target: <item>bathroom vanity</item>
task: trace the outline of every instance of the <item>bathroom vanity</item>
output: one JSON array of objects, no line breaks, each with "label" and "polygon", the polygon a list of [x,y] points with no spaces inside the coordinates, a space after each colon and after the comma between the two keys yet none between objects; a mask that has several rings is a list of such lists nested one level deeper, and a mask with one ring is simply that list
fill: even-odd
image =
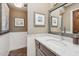
[{"label": "bathroom vanity", "polygon": [[35,37],[35,41],[36,51],[36,55],[39,56],[79,56],[79,45],[73,44],[73,42],[72,38],[63,36],[63,40],[61,36],[52,34],[47,36],[41,36],[43,37],[39,36],[41,37]]},{"label": "bathroom vanity", "polygon": [[55,56],[58,55],[54,52],[52,52],[41,43],[39,41],[35,40],[36,46],[36,56]]}]

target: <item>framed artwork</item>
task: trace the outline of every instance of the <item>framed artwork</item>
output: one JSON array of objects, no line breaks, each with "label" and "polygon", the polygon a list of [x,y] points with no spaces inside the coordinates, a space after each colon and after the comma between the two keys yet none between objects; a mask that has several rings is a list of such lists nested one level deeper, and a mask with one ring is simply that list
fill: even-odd
[{"label": "framed artwork", "polygon": [[24,26],[24,19],[22,18],[15,18],[15,26]]},{"label": "framed artwork", "polygon": [[58,18],[56,17],[52,17],[52,26],[57,27],[58,25]]},{"label": "framed artwork", "polygon": [[40,13],[34,13],[34,25],[37,26],[45,26],[45,15]]}]

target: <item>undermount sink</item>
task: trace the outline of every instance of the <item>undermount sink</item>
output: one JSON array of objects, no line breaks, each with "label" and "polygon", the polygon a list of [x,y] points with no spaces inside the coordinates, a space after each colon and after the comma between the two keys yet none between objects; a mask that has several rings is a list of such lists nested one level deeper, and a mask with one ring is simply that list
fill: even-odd
[{"label": "undermount sink", "polygon": [[68,45],[64,43],[60,40],[54,40],[56,39],[52,40],[54,39],[49,39],[47,40],[46,40],[48,44],[49,44],[58,48],[59,48],[63,49],[61,48],[66,46]]}]

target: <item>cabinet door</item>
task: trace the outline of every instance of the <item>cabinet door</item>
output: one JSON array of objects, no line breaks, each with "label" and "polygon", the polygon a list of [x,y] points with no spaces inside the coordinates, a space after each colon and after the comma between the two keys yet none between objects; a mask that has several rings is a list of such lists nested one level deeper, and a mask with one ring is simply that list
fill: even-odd
[{"label": "cabinet door", "polygon": [[57,55],[53,53],[55,52],[52,52],[44,46],[45,45],[40,44],[40,50],[47,56],[55,56]]},{"label": "cabinet door", "polygon": [[36,48],[36,56],[46,56],[42,53],[44,52],[40,52],[42,51],[38,48]]},{"label": "cabinet door", "polygon": [[39,42],[40,41],[35,40],[36,46],[36,56],[59,56],[54,52],[52,52],[47,48]]}]

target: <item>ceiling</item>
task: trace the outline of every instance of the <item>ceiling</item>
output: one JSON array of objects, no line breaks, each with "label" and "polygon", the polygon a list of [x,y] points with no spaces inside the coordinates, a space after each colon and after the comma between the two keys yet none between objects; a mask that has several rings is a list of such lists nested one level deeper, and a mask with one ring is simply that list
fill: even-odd
[{"label": "ceiling", "polygon": [[20,8],[17,7],[13,4],[15,3],[8,3],[9,7],[15,9],[22,11],[27,11],[27,4],[24,3],[24,7]]}]

